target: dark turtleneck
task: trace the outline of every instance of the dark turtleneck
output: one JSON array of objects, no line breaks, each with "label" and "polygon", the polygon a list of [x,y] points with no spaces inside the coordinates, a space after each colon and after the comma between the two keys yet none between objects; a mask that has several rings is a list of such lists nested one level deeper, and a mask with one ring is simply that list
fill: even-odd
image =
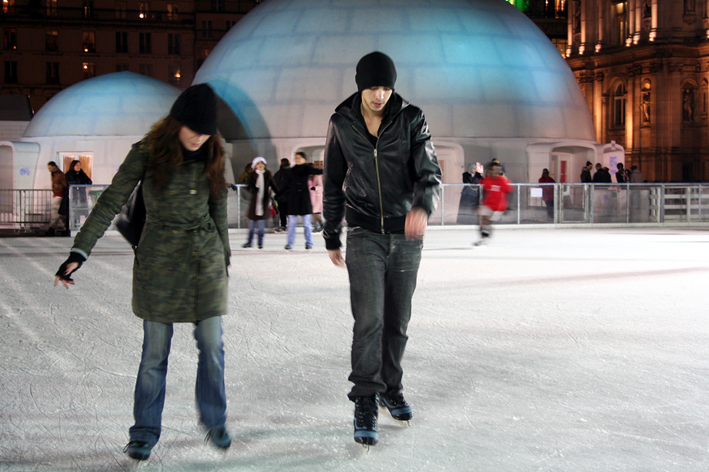
[{"label": "dark turtleneck", "polygon": [[203,144],[198,150],[194,151],[189,151],[180,143],[181,148],[183,156],[183,163],[199,160],[207,160],[208,155],[207,151],[207,147]]}]

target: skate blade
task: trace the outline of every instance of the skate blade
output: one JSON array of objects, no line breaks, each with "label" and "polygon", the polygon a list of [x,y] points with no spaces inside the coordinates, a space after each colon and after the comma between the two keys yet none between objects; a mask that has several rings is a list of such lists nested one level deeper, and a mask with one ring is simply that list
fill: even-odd
[{"label": "skate blade", "polygon": [[384,413],[384,414],[395,422],[402,426],[407,428],[411,426],[411,419],[406,420],[402,420],[394,418],[386,406],[380,405],[380,412]]}]

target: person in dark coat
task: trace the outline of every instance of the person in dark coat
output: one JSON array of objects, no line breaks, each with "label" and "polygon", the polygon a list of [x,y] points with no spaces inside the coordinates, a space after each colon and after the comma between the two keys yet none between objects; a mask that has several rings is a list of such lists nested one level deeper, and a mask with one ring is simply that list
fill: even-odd
[{"label": "person in dark coat", "polygon": [[88,175],[82,170],[81,162],[78,160],[73,160],[70,165],[65,175],[68,187],[70,214],[66,217],[69,222],[69,229],[76,224],[76,226],[81,225],[79,219],[82,213],[85,217],[89,212],[86,210],[76,210],[70,207],[87,206],[87,193],[85,188],[71,189],[71,186],[78,185],[91,185],[92,181]]},{"label": "person in dark coat", "polygon": [[75,239],[69,257],[56,272],[55,287],[60,281],[65,288],[74,284],[71,276],[89,256],[93,247],[129,198],[137,183],[141,182],[147,218],[135,254],[133,270],[133,311],[143,322],[143,341],[142,356],[136,382],[134,400],[134,424],[129,431],[129,441],[124,450],[134,460],[147,460],[161,433],[161,420],[166,392],[166,375],[174,323],[192,323],[199,352],[195,393],[200,422],[207,432],[206,442],[225,450],[232,442],[226,427],[226,403],[221,316],[227,313],[227,268],[231,256],[227,223],[227,201],[225,171],[225,153],[216,129],[217,105],[216,95],[208,84],[199,84],[188,88],[175,101],[168,116],[157,122],[143,139],[134,145],[108,187],[103,192]]},{"label": "person in dark coat", "polygon": [[479,189],[478,185],[482,177],[483,167],[481,163],[477,162],[470,165],[467,171],[462,174],[462,182],[467,185],[462,188],[457,219],[457,224],[474,224],[476,221],[476,209],[479,204]]},{"label": "person in dark coat", "polygon": [[275,199],[278,204],[278,214],[280,221],[280,228],[277,228],[276,231],[285,231],[287,226],[287,213],[289,194],[289,172],[291,168],[289,160],[285,158],[281,158],[279,170],[275,173],[273,177],[275,184],[278,189]]},{"label": "person in dark coat", "polygon": [[289,172],[289,193],[288,197],[287,240],[286,250],[291,250],[295,242],[297,218],[300,215],[302,219],[304,228],[304,234],[306,242],[305,249],[310,250],[313,246],[311,221],[312,207],[309,185],[309,176],[323,173],[323,169],[317,169],[307,163],[307,159],[305,153],[300,151],[295,153],[295,159],[296,165],[291,168]]},{"label": "person in dark coat", "polygon": [[58,233],[56,232],[60,222],[63,229],[68,232],[68,221],[66,217],[68,211],[67,189],[68,187],[65,174],[60,170],[54,161],[48,162],[48,169],[51,174],[51,179],[53,196],[51,208],[50,224],[45,236],[53,236]]},{"label": "person in dark coat", "polygon": [[248,188],[252,196],[247,215],[249,222],[249,230],[247,242],[241,247],[246,248],[251,248],[254,234],[257,226],[258,228],[258,248],[262,250],[265,230],[265,221],[270,217],[271,197],[271,190],[277,192],[277,188],[270,172],[266,168],[266,160],[262,157],[257,157],[253,159],[251,166],[255,170],[249,175],[248,182]]},{"label": "person in dark coat", "polygon": [[[554,214],[554,186],[548,185],[544,185],[542,188],[542,199],[546,205],[547,211],[549,218],[553,220]],[[539,183],[546,184],[556,183],[556,181],[551,177],[548,169],[544,168],[542,172],[542,176],[538,180]]]},{"label": "person in dark coat", "polygon": [[586,165],[582,170],[580,177],[581,182],[584,183],[588,183],[592,182],[591,170],[593,167],[592,163],[589,161],[587,161]]}]

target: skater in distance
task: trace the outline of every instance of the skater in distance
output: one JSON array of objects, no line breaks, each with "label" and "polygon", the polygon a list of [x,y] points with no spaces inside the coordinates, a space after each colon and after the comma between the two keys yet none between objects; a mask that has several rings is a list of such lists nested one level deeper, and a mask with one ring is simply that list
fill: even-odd
[{"label": "skater in distance", "polygon": [[[404,398],[402,381],[403,371],[401,363],[408,337],[406,333],[411,314],[411,300],[415,289],[424,236],[429,216],[435,209],[439,200],[441,173],[423,112],[394,92],[397,74],[392,58],[380,52],[373,52],[361,58],[356,68],[357,91],[337,107],[330,120],[325,149],[323,214],[325,221],[323,234],[330,259],[335,265],[346,267],[349,275],[351,308],[354,320],[350,381],[354,384],[348,396],[354,403],[354,440],[367,448],[376,444],[379,438],[377,426],[379,406],[396,420],[408,423],[413,415],[412,408]],[[346,259],[341,252],[342,219],[348,221]]]}]

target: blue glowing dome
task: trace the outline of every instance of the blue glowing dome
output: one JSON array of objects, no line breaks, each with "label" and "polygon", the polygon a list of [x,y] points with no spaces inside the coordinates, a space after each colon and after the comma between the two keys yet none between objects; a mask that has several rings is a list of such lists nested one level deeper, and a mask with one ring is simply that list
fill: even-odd
[{"label": "blue glowing dome", "polygon": [[392,57],[398,70],[397,92],[424,110],[434,137],[477,138],[541,138],[594,140],[594,131],[590,113],[573,74],[553,44],[524,14],[503,0],[270,0],[258,6],[237,23],[217,45],[197,73],[195,83],[209,83],[230,107],[241,126],[235,139],[320,137],[325,135],[329,118],[337,104],[357,90],[354,79],[356,62],[365,54],[378,49]]},{"label": "blue glowing dome", "polygon": [[48,101],[34,116],[25,132],[23,137],[92,136],[143,136],[149,129],[152,124],[168,114],[172,104],[181,91],[177,88],[153,78],[125,71],[103,75],[80,82],[65,89]]}]

